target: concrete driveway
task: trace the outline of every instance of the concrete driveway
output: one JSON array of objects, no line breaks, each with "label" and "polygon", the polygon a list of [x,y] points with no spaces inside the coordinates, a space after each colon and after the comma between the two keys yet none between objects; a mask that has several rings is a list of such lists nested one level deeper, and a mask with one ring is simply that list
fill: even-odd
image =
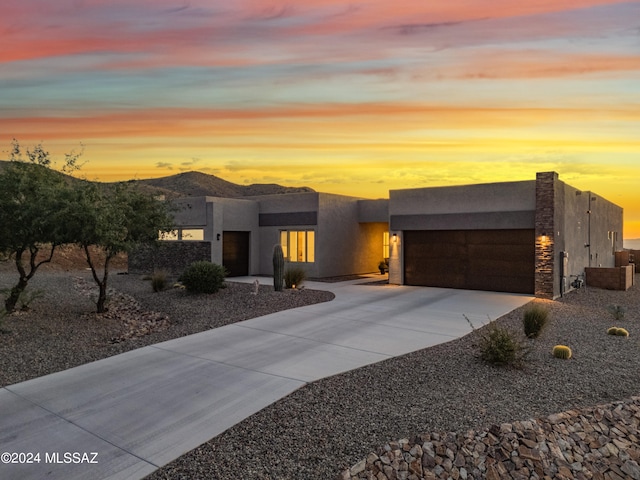
[{"label": "concrete driveway", "polygon": [[[50,375],[0,389],[0,452],[8,452],[16,463],[8,463],[5,453],[0,464],[0,479],[132,479],[141,478],[309,382],[458,338],[470,332],[466,314],[477,327],[530,301],[530,296],[501,293],[414,287],[359,285],[354,281],[334,284],[308,282],[306,287],[333,291],[337,295],[334,301],[272,314],[147,347]],[[253,278],[244,277],[235,281],[253,282]]]}]

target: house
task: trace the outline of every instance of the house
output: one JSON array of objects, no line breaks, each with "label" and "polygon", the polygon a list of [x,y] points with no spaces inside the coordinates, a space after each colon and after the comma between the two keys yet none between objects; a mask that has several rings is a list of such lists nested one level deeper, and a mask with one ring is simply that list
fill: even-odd
[{"label": "house", "polygon": [[185,198],[177,202],[176,229],[169,242],[162,242],[161,250],[134,253],[130,258],[130,269],[133,273],[160,267],[178,271],[195,259],[206,259],[224,265],[232,275],[272,275],[272,246],[281,243],[287,261],[304,269],[312,279],[376,272],[379,261],[388,258],[390,283],[451,288],[503,291],[555,298],[572,288],[571,284],[590,267],[616,267],[616,251],[622,250],[623,209],[592,192],[579,190],[561,181],[555,172],[537,173],[535,180],[458,186],[392,190],[388,199],[373,200],[315,192],[269,195],[237,199],[210,197]]}]

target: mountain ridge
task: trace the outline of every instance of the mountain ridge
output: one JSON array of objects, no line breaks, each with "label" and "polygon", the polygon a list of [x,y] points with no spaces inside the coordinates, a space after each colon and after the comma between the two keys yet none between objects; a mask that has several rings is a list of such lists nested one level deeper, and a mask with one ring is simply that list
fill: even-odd
[{"label": "mountain ridge", "polygon": [[[227,181],[217,176],[197,171],[189,171],[167,176],[154,178],[129,180],[124,182],[139,186],[143,191],[156,195],[163,195],[168,199],[192,196],[204,196],[236,198],[264,195],[310,192],[316,192],[312,188],[304,186],[300,187],[288,187],[273,183],[242,185]],[[104,185],[112,185],[123,182],[105,182],[93,180],[87,180],[93,183]],[[70,176],[60,172],[60,174],[71,179],[82,181],[86,179]],[[0,160],[0,170],[10,161]]]},{"label": "mountain ridge", "polygon": [[146,189],[158,194],[163,194],[170,198],[189,196],[212,196],[234,198],[261,195],[309,192],[316,191],[308,187],[288,187],[277,184],[258,184],[242,185],[230,182],[214,175],[196,171],[190,171],[173,175],[149,179],[131,180]]}]

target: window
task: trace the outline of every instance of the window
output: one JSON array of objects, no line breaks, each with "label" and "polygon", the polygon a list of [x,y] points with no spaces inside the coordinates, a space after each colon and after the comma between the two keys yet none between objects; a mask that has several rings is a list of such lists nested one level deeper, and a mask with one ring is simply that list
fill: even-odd
[{"label": "window", "polygon": [[168,241],[187,240],[191,240],[195,241],[200,240],[204,240],[204,229],[177,229],[167,232],[159,232],[159,239]]},{"label": "window", "polygon": [[313,263],[315,260],[315,231],[280,231],[280,243],[283,249],[285,260],[291,262],[300,262]]},{"label": "window", "polygon": [[159,239],[169,241],[178,240],[178,230],[172,230],[168,232],[159,231]]},{"label": "window", "polygon": [[183,229],[182,232],[182,240],[204,240],[204,230],[202,229]]},{"label": "window", "polygon": [[389,232],[387,231],[383,233],[383,253],[382,258],[386,260],[387,259],[389,258]]}]

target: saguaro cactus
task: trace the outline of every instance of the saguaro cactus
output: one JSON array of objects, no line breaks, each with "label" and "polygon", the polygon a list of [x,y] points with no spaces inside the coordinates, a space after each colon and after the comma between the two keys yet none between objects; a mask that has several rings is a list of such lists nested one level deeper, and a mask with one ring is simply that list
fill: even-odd
[{"label": "saguaro cactus", "polygon": [[282,291],[284,286],[284,256],[281,244],[275,244],[273,250],[273,269],[274,291]]}]

